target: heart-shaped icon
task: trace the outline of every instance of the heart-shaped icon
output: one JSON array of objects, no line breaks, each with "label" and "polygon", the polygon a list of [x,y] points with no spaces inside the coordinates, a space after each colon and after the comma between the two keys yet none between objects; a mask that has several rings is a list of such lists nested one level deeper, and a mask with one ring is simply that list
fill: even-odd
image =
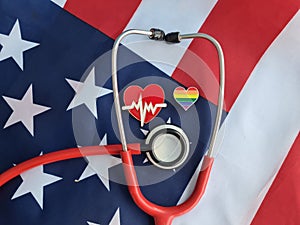
[{"label": "heart-shaped icon", "polygon": [[164,92],[160,85],[152,84],[147,86],[143,89],[139,86],[134,85],[127,88],[124,92],[123,98],[125,105],[121,108],[124,110],[129,110],[129,113],[138,120],[141,121],[142,128],[146,122],[147,123],[154,119],[163,107],[165,107],[168,105],[164,101]]},{"label": "heart-shaped icon", "polygon": [[189,87],[186,91],[186,89],[182,87],[178,87],[174,90],[173,95],[173,96],[178,103],[182,106],[185,111],[187,111],[197,100],[199,96],[199,92],[197,88],[193,87]]}]

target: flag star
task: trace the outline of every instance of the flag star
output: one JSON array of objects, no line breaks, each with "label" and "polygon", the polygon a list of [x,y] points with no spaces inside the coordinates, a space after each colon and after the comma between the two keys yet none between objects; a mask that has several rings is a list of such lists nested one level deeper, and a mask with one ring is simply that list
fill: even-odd
[{"label": "flag star", "polygon": [[143,164],[148,163],[149,162],[148,158],[145,158],[143,162]]},{"label": "flag star", "polygon": [[[119,208],[118,208],[110,222],[109,225],[118,225],[122,224],[120,222],[120,212]],[[88,225],[99,225],[101,224],[97,224],[92,222],[87,222]]]},{"label": "flag star", "polygon": [[[94,175],[98,175],[99,179],[100,179],[107,189],[109,191],[110,191],[109,178],[109,169],[121,163],[122,163],[121,159],[113,156],[111,155],[102,155],[98,156],[87,156],[88,164],[78,180],[75,180],[78,182]],[[99,145],[107,145],[107,134],[105,134]]]},{"label": "flag star", "polygon": [[52,2],[63,8],[66,3],[67,0],[51,0]]},{"label": "flag star", "polygon": [[171,124],[171,117],[169,117],[166,123],[169,124]]},{"label": "flag star", "polygon": [[25,172],[20,175],[23,181],[17,190],[14,194],[12,198],[12,200],[22,196],[28,193],[31,193],[34,198],[42,209],[43,209],[43,205],[44,187],[51,184],[56,182],[62,179],[63,178],[55,176],[43,172],[43,166],[39,166]]},{"label": "flag star", "polygon": [[110,225],[120,225],[120,212],[119,208],[118,208],[109,224]]},{"label": "flag star", "polygon": [[101,97],[110,93],[112,93],[112,90],[100,87],[95,85],[95,67],[93,67],[90,72],[85,81],[84,82],[80,82],[68,79],[66,79],[67,81],[76,93],[74,97],[68,107],[67,110],[69,110],[83,104],[89,109],[96,119],[97,117],[97,106],[96,102],[97,98]]},{"label": "flag star", "polygon": [[23,70],[23,52],[24,52],[39,45],[39,43],[37,43],[29,41],[22,39],[21,31],[20,27],[19,22],[17,19],[14,25],[9,34],[10,35],[0,34],[0,43],[2,46],[2,48],[0,52],[0,61],[4,60],[8,58],[12,57],[19,67]]},{"label": "flag star", "polygon": [[92,222],[87,222],[88,225],[99,225],[101,224],[97,224]]},{"label": "flag star", "polygon": [[140,128],[141,132],[146,136],[148,135],[149,131],[150,130],[147,130]]},{"label": "flag star", "polygon": [[4,96],[3,97],[4,99],[13,111],[6,123],[4,127],[5,128],[6,128],[16,123],[20,122],[24,123],[23,124],[33,137],[34,135],[34,122],[33,117],[42,113],[50,109],[50,107],[48,107],[36,104],[33,103],[33,93],[32,86],[31,84],[22,98],[21,100],[16,99]]},{"label": "flag star", "polygon": [[[146,137],[150,131],[148,130],[147,130],[140,128],[140,130]],[[148,158],[145,158],[143,162],[143,164],[148,163],[149,162]]]}]

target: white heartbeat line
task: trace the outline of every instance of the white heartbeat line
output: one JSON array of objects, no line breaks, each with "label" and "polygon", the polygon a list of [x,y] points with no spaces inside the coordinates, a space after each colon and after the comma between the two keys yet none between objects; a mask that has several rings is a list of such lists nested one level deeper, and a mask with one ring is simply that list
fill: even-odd
[{"label": "white heartbeat line", "polygon": [[151,112],[153,116],[154,115],[158,107],[159,108],[167,107],[167,104],[165,103],[160,103],[154,105],[154,107],[151,101],[149,104],[145,102],[145,103],[143,107],[142,96],[140,95],[137,104],[134,100],[131,105],[125,106],[122,107],[122,110],[130,110],[135,108],[136,110],[140,112],[141,123],[141,127],[143,127],[145,122],[146,113],[149,112]]}]

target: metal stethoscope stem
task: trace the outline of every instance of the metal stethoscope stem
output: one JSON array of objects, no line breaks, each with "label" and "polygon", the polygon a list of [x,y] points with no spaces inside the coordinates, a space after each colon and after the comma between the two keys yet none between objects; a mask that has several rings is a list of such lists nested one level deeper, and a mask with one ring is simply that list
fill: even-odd
[{"label": "metal stethoscope stem", "polygon": [[121,112],[121,108],[120,101],[118,85],[117,72],[117,59],[118,49],[122,39],[131,34],[136,34],[149,36],[152,35],[152,31],[148,31],[132,29],[124,32],[120,35],[118,37],[115,41],[113,46],[112,53],[112,82],[114,98],[115,109],[117,118],[117,122],[119,130],[121,144],[122,144],[123,151],[128,151],[127,147],[127,143],[125,133],[122,116]]},{"label": "metal stethoscope stem", "polygon": [[217,112],[216,116],[213,130],[207,153],[207,156],[211,157],[213,156],[215,144],[221,121],[222,113],[224,102],[225,81],[225,70],[224,55],[221,47],[219,43],[216,39],[209,35],[202,33],[194,33],[192,34],[184,34],[179,36],[179,40],[180,39],[203,38],[209,40],[215,47],[217,51],[219,60],[219,90],[217,108]]},{"label": "metal stethoscope stem", "polygon": [[221,47],[218,41],[210,35],[202,33],[182,34],[176,32],[165,35],[163,31],[156,29],[151,29],[150,31],[144,30],[131,29],[124,32],[116,38],[112,51],[112,82],[114,94],[115,109],[116,113],[118,126],[119,130],[121,143],[124,151],[128,151],[127,147],[127,143],[124,129],[120,103],[118,84],[117,73],[117,59],[118,49],[121,42],[126,36],[134,34],[141,35],[147,35],[150,39],[159,40],[164,40],[170,42],[177,43],[184,39],[202,38],[207,40],[211,42],[215,47],[217,51],[219,60],[219,90],[216,116],[207,154],[208,157],[212,157],[213,155],[217,136],[221,121],[222,111],[224,103],[225,77],[224,55]]}]

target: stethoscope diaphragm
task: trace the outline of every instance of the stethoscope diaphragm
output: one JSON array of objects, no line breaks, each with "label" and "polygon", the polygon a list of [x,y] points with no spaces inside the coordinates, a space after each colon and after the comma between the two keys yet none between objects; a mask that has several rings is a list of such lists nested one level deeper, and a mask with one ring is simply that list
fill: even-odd
[{"label": "stethoscope diaphragm", "polygon": [[165,169],[173,169],[177,168],[183,164],[186,160],[188,156],[189,152],[189,140],[187,136],[183,130],[177,126],[168,124],[163,124],[165,125],[160,125],[151,130],[146,139],[145,143],[151,150],[146,152],[147,157],[152,164],[160,168]]}]

